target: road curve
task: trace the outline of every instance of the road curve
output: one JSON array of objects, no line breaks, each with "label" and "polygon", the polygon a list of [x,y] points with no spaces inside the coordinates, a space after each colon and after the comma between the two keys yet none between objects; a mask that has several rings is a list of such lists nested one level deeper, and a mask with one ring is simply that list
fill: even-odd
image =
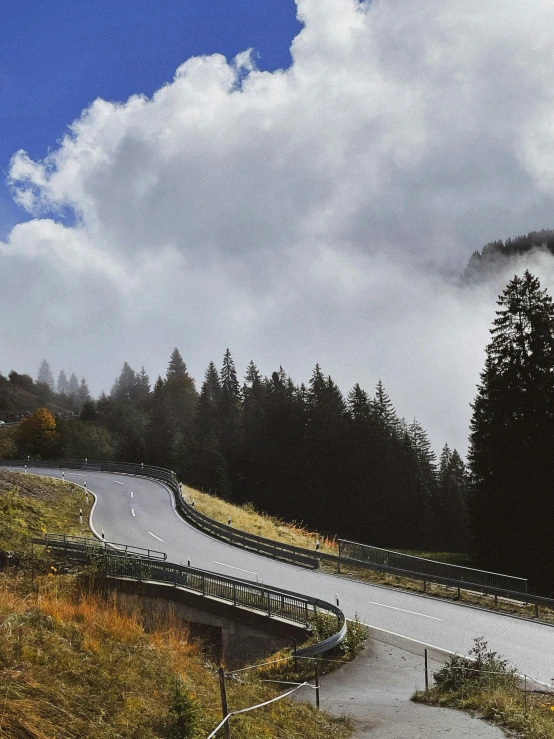
[{"label": "road curve", "polygon": [[[106,540],[165,551],[169,561],[184,564],[190,559],[192,566],[246,579],[307,594],[333,602],[338,594],[341,609],[349,619],[357,614],[362,622],[447,650],[468,653],[476,636],[485,636],[491,648],[510,660],[520,671],[540,681],[550,684],[554,676],[554,628],[547,625],[424,596],[353,581],[266,558],[219,541],[199,531],[183,520],[175,511],[172,493],[164,485],[152,480],[123,474],[65,470],[66,480],[86,486],[98,496],[92,515],[92,526],[99,535],[104,530]],[[62,471],[30,468],[28,473],[60,478]],[[15,472],[21,473],[21,468],[10,468]]]}]

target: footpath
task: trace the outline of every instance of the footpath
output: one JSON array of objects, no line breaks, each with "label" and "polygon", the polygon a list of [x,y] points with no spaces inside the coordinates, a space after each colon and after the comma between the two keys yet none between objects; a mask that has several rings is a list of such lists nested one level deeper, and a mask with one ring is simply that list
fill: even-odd
[{"label": "footpath", "polygon": [[[410,699],[415,690],[424,688],[425,681],[422,657],[374,640],[369,640],[365,650],[351,663],[345,665],[336,671],[320,678],[321,688],[321,708],[337,715],[344,715],[352,719],[355,729],[353,739],[429,739],[435,737],[447,737],[451,739],[505,739],[509,734],[490,724],[465,712],[413,703]],[[314,690],[303,688],[297,700],[315,703]],[[430,676],[441,664],[429,659],[429,672]]]}]

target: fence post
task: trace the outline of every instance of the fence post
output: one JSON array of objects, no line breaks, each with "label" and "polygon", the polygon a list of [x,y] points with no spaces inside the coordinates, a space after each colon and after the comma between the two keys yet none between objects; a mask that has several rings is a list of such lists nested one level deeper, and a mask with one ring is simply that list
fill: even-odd
[{"label": "fence post", "polygon": [[[224,670],[221,665],[219,668],[219,678],[221,698],[222,714],[222,718],[225,718],[229,714],[227,701]],[[225,739],[231,739],[230,725],[228,720],[224,726]]]},{"label": "fence post", "polygon": [[338,556],[339,558],[337,564],[337,572],[340,573],[341,571],[340,567],[341,549],[341,542],[339,538],[338,543]]},{"label": "fence post", "polygon": [[524,675],[524,713],[528,712],[527,711],[527,677],[528,676]]},{"label": "fence post", "polygon": [[319,710],[320,708],[320,686],[319,682],[317,662],[314,662],[314,678],[316,697],[316,709]]},{"label": "fence post", "polygon": [[425,681],[425,691],[428,692],[429,688],[428,666],[428,651],[426,647],[424,650],[424,659]]},{"label": "fence post", "polygon": [[294,670],[297,674],[298,672],[298,668],[297,649],[297,643],[295,639],[294,643],[293,662],[294,666]]},{"label": "fence post", "polygon": [[270,593],[271,592],[267,591],[267,615],[270,616],[271,616],[271,606]]}]

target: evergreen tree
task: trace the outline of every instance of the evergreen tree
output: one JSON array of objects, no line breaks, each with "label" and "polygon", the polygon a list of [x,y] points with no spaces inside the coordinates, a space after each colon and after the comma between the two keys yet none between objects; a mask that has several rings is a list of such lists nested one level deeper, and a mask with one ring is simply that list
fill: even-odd
[{"label": "evergreen tree", "polygon": [[437,500],[434,507],[435,533],[435,546],[440,550],[447,550],[465,552],[467,547],[468,525],[465,498],[466,500],[466,475],[465,464],[456,450],[451,450],[446,443],[440,455],[438,471],[438,491]]},{"label": "evergreen tree", "polygon": [[389,396],[385,390],[382,382],[379,378],[373,403],[373,409],[379,423],[383,437],[390,436],[394,434],[399,434],[400,430],[400,423],[395,409]]},{"label": "evergreen tree", "polygon": [[150,393],[150,379],[148,375],[145,370],[143,365],[140,372],[137,376],[137,388],[139,397],[143,398],[147,397]]},{"label": "evergreen tree", "polygon": [[553,555],[551,529],[554,512],[554,497],[551,490],[554,471],[552,444],[554,437],[554,305],[537,279],[527,270],[522,277],[515,275],[499,298],[484,369],[473,408],[469,457],[471,473],[470,506],[474,550],[481,565],[505,570],[524,576],[532,576],[537,583],[552,588]]},{"label": "evergreen tree", "polygon": [[357,382],[348,395],[348,407],[352,418],[355,422],[366,423],[371,417],[371,408],[368,395]]},{"label": "evergreen tree", "polygon": [[69,391],[69,384],[65,373],[63,369],[59,372],[56,389],[58,394],[68,395]]},{"label": "evergreen tree", "polygon": [[137,375],[127,362],[124,362],[122,369],[111,390],[111,398],[120,401],[132,401],[136,400],[139,394],[139,380]]},{"label": "evergreen tree", "polygon": [[77,377],[74,372],[72,373],[69,380],[68,385],[67,393],[72,399],[76,401],[78,397],[79,391],[79,382]]},{"label": "evergreen tree", "polygon": [[81,406],[86,403],[91,401],[91,398],[87,383],[84,377],[82,377],[79,385],[78,398],[78,402]]},{"label": "evergreen tree", "polygon": [[171,354],[166,375],[166,380],[170,381],[176,379],[184,377],[188,374],[186,365],[178,349],[176,347]]},{"label": "evergreen tree", "polygon": [[37,379],[37,383],[45,384],[49,387],[51,391],[55,391],[55,383],[53,375],[48,362],[45,358],[41,364],[38,372]]}]

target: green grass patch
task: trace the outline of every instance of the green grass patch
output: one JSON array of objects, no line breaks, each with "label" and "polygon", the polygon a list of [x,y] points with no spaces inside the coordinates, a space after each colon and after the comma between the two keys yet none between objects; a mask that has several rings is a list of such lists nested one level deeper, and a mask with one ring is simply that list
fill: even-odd
[{"label": "green grass patch", "polygon": [[[81,535],[90,535],[88,524],[89,509],[82,489],[72,484],[49,478],[4,471],[0,471],[0,549],[23,552],[29,551],[31,537],[40,537],[47,533],[61,533]],[[83,509],[83,525],[79,520],[79,509]],[[88,499],[92,504],[92,495]]]}]

